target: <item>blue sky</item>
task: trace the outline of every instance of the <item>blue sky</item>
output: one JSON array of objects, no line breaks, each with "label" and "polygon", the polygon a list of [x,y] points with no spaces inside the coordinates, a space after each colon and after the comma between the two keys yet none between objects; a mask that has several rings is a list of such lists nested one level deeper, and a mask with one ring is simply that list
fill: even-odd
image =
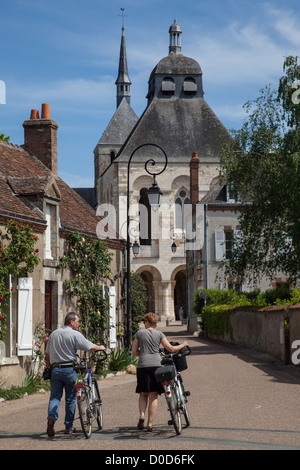
[{"label": "blue sky", "polygon": [[260,89],[270,83],[276,88],[281,75],[284,57],[290,55],[300,55],[300,11],[298,1],[214,0],[207,2],[196,0],[84,0],[11,0],[1,2],[0,19],[0,41],[1,47],[0,78],[6,85],[6,104],[0,104],[0,132],[10,135],[12,143],[22,145],[24,137],[22,123],[29,118],[31,109],[41,109],[41,103],[50,103],[51,118],[58,123],[58,174],[72,187],[93,187],[94,175],[94,162],[93,151],[116,109],[116,86],[122,23],[121,8],[125,8],[125,31],[129,74],[131,81],[131,106],[139,117],[145,109],[149,74],[160,59],[168,55],[169,36],[168,31],[175,17],[182,30],[182,53],[198,61],[202,68],[205,97],[207,102],[227,128],[240,128],[245,115],[242,106],[246,101],[257,98]]}]

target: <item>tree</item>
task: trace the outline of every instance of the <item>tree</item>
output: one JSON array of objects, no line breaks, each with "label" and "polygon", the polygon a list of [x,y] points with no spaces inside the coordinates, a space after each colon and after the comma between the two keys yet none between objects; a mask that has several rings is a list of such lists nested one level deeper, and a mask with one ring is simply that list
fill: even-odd
[{"label": "tree", "polygon": [[8,287],[7,282],[8,276],[22,277],[26,276],[33,271],[40,261],[38,256],[39,250],[34,248],[38,238],[34,235],[31,228],[25,224],[10,220],[8,223],[4,232],[0,231],[0,339],[4,340],[6,329],[6,322],[5,307],[8,305],[12,292]]},{"label": "tree", "polygon": [[89,236],[85,236],[75,233],[71,233],[68,238],[67,242],[68,244],[66,252],[60,261],[60,267],[69,269],[72,277],[64,282],[65,291],[69,293],[71,297],[76,299],[80,312],[81,328],[89,340],[95,343],[105,344],[106,340],[106,333],[109,326],[109,308],[108,301],[103,288],[111,272],[110,267],[112,256],[108,249],[107,244],[100,240],[96,240]]},{"label": "tree", "polygon": [[0,140],[2,140],[8,142],[9,142],[10,138],[10,136],[5,136],[5,134],[0,132]]},{"label": "tree", "polygon": [[239,217],[239,222],[243,230],[243,238],[235,245],[230,262],[221,264],[226,275],[256,281],[264,274],[271,279],[276,273],[284,273],[292,282],[296,282],[300,274],[300,106],[295,94],[295,85],[300,78],[300,68],[297,57],[287,57],[283,65],[284,75],[279,81],[278,91],[273,90],[268,86],[261,90],[257,99],[244,105],[248,116],[241,129],[233,132],[234,145],[224,145],[221,157],[221,174],[227,181],[236,197],[241,197],[242,201]]},{"label": "tree", "polygon": [[136,332],[137,332],[139,328],[139,324],[142,320],[146,312],[146,307],[148,298],[146,292],[146,287],[145,283],[142,278],[138,273],[132,273],[131,276],[131,290],[132,290],[131,294],[132,314],[132,335],[134,336]]}]

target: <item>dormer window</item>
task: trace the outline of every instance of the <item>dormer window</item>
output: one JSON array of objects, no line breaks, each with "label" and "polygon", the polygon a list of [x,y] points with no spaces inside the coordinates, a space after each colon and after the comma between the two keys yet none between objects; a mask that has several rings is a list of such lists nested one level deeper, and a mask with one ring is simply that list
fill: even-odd
[{"label": "dormer window", "polygon": [[226,202],[229,203],[237,203],[241,202],[240,194],[238,192],[237,198],[238,199],[236,199],[234,194],[230,185],[226,185]]},{"label": "dormer window", "polygon": [[191,78],[193,77],[189,77],[185,79],[183,85],[183,91],[188,94],[196,94],[197,92],[197,85],[195,79]]},{"label": "dormer window", "polygon": [[165,94],[174,94],[175,92],[175,83],[173,78],[169,77],[165,77],[162,82],[162,92]]}]

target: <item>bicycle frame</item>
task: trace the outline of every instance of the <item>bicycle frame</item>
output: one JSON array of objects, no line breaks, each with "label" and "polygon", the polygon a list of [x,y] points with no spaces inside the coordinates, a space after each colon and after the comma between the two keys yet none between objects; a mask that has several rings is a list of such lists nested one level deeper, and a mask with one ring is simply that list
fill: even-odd
[{"label": "bicycle frame", "polygon": [[[76,392],[76,398],[78,406],[79,416],[83,432],[86,438],[90,438],[92,433],[92,422],[95,418],[98,424],[98,429],[102,429],[103,425],[102,406],[101,398],[96,379],[93,377],[90,364],[90,361],[83,358],[77,367],[78,371],[85,371],[85,376],[81,379],[77,379],[74,388]],[[108,356],[105,352],[105,357],[103,360]]]},{"label": "bicycle frame", "polygon": [[[183,381],[180,371],[177,371],[174,361],[174,356],[177,356],[180,352],[176,353],[166,354],[161,363],[164,367],[159,368],[156,372],[156,380],[162,384],[164,388],[165,396],[171,417],[171,419],[168,423],[169,425],[173,425],[177,434],[181,434],[182,428],[181,413],[184,417],[186,426],[187,428],[190,424],[189,416],[186,403],[187,403],[186,397],[189,396],[189,392],[185,392]],[[189,352],[186,355],[190,354],[191,350],[187,347]],[[169,367],[165,367],[168,363]]]}]

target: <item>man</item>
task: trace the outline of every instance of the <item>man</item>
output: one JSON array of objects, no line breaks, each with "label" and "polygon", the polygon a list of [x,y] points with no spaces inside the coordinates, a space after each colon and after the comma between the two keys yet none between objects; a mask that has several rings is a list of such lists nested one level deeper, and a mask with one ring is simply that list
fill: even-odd
[{"label": "man", "polygon": [[52,438],[55,434],[54,427],[55,422],[58,418],[60,401],[65,387],[65,434],[71,434],[73,430],[73,425],[76,403],[76,396],[74,387],[77,377],[74,367],[76,360],[76,354],[77,350],[92,351],[97,351],[106,350],[103,345],[94,344],[88,340],[78,331],[79,325],[79,319],[77,313],[71,312],[66,315],[65,319],[64,326],[52,332],[49,337],[46,349],[46,367],[52,366],[50,399],[48,409],[47,435]]}]

